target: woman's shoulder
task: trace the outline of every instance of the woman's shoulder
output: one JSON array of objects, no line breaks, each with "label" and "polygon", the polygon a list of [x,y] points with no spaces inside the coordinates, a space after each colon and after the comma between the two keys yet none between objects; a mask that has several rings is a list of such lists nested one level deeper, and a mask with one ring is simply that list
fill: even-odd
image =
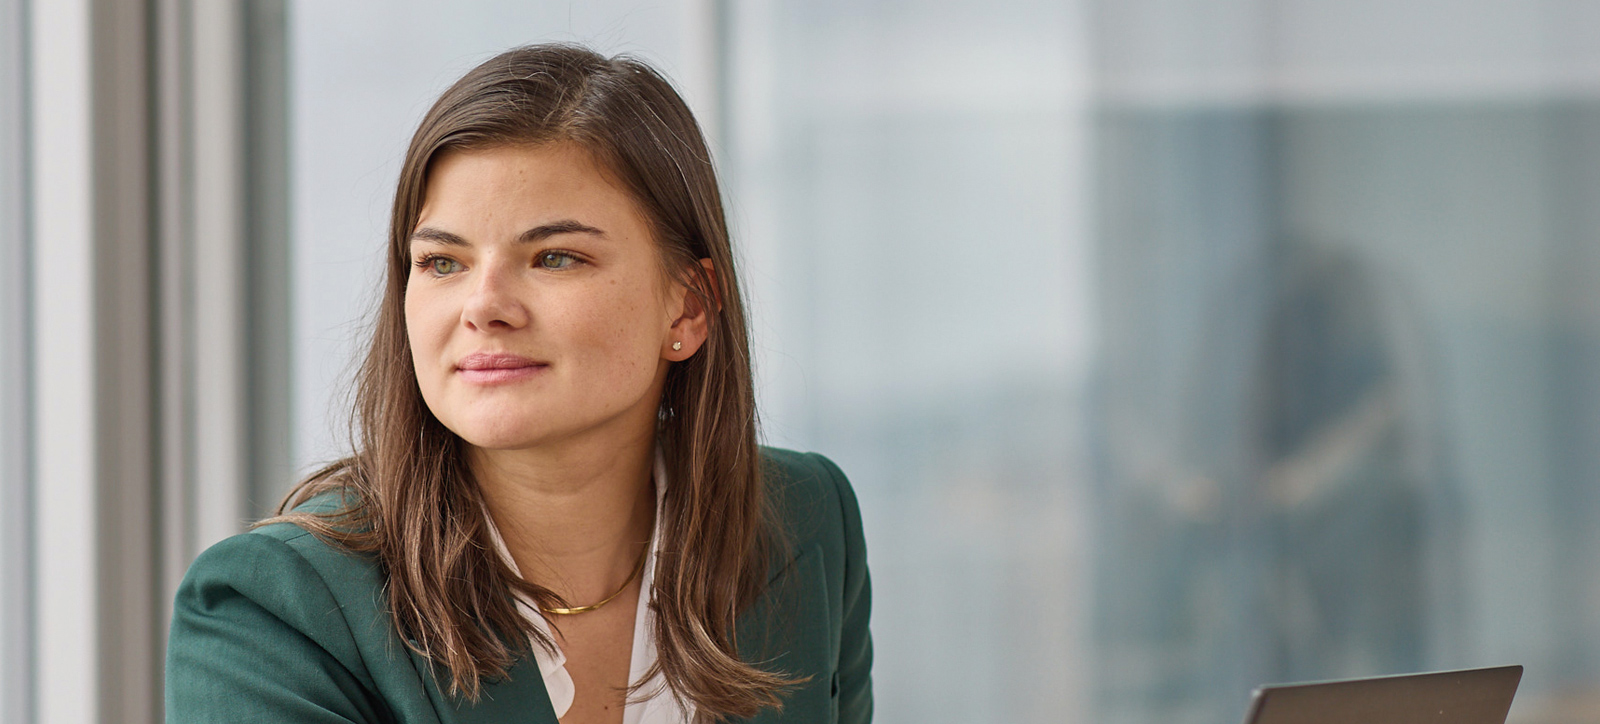
[{"label": "woman's shoulder", "polygon": [[[206,549],[190,566],[176,594],[176,616],[201,615],[241,605],[251,607],[325,646],[339,658],[359,659],[356,649],[367,642],[361,640],[367,632],[384,632],[383,574],[375,556],[350,550],[329,541],[292,522],[273,522],[225,539]],[[295,507],[294,513],[324,514],[338,512],[343,504],[338,494],[322,494]]]},{"label": "woman's shoulder", "polygon": [[820,453],[795,451],[781,448],[763,446],[759,448],[765,482],[770,490],[782,496],[797,497],[807,499],[825,498],[831,500],[850,493],[850,485],[844,474],[834,462]]},{"label": "woman's shoulder", "polygon": [[[872,647],[869,627],[871,602],[866,546],[859,506],[849,481],[837,465],[820,454],[765,448],[761,450],[765,484],[780,524],[787,530],[788,545],[776,560],[768,590],[786,592],[767,604],[779,609],[756,608],[748,620],[754,622],[782,621],[788,627],[776,646],[757,645],[742,653],[749,660],[780,660],[794,672],[815,677],[792,694],[785,705],[786,720],[869,722],[872,709],[871,679]],[[761,628],[748,628],[742,641],[762,641]]]},{"label": "woman's shoulder", "polygon": [[185,712],[184,720],[247,719],[246,712],[334,711],[350,722],[382,720],[378,712],[396,705],[421,706],[427,702],[404,646],[387,619],[380,568],[372,556],[349,551],[289,522],[276,522],[225,539],[208,548],[191,565],[175,595],[167,659],[167,696],[169,711]]},{"label": "woman's shoulder", "polygon": [[[307,577],[323,578],[333,588],[342,588],[339,584],[361,578],[361,573],[377,574],[377,563],[373,556],[352,551],[322,538],[290,520],[271,522],[218,542],[200,555],[190,567],[190,577],[212,574],[228,576],[259,576],[278,581]],[[348,510],[347,502],[337,493],[323,493],[301,503],[292,510],[294,514],[326,515]]]},{"label": "woman's shoulder", "polygon": [[819,453],[762,447],[761,452],[764,481],[777,520],[784,528],[791,543],[804,546],[814,542],[822,546],[825,552],[844,552],[844,547],[862,537],[859,505],[849,480],[833,461]]},{"label": "woman's shoulder", "polygon": [[[350,618],[371,619],[381,612],[382,574],[374,556],[345,549],[292,522],[273,522],[223,540],[211,546],[192,563],[179,589],[179,597],[197,605],[222,596],[241,596],[308,634],[320,632],[336,638],[347,638],[354,624],[369,624],[369,620],[354,621]],[[296,507],[295,513],[323,514],[339,510],[340,501],[336,495],[320,495]]]}]

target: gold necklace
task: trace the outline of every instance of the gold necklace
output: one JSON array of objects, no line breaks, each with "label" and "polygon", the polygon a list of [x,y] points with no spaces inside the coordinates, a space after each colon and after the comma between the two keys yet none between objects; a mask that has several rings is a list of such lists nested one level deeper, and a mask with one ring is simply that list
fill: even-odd
[{"label": "gold necklace", "polygon": [[597,610],[618,596],[631,585],[634,580],[639,577],[643,570],[649,553],[649,546],[645,547],[633,571],[628,578],[617,591],[596,603],[584,606],[565,608],[560,607],[548,608],[541,607],[541,611],[547,614],[558,615],[574,615]]}]

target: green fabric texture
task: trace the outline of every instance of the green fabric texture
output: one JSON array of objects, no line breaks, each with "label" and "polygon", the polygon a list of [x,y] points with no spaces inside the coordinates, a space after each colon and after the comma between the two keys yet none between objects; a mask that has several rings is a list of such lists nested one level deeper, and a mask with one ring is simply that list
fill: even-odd
[{"label": "green fabric texture", "polygon": [[[382,573],[374,561],[330,546],[296,526],[278,523],[224,540],[206,551],[191,566],[176,595],[166,663],[166,710],[168,723],[212,722],[558,724],[536,664],[530,655],[517,662],[505,679],[488,683],[475,705],[444,694],[427,661],[408,650],[387,614]],[[870,587],[859,507],[848,481],[833,463],[820,455],[762,448],[763,469],[790,539],[786,554],[773,561],[768,591],[737,621],[736,634],[741,657],[763,668],[806,678],[784,698],[783,710],[766,710],[750,721],[863,724],[872,717],[870,613]]]}]

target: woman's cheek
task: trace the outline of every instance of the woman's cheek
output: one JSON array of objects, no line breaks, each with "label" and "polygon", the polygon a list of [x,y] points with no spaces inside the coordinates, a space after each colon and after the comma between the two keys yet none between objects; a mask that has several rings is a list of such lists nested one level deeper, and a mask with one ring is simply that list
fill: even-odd
[{"label": "woman's cheek", "polygon": [[427,303],[419,299],[415,311],[408,309],[408,338],[412,349],[413,363],[420,382],[430,381],[442,375],[443,360],[442,355],[449,336],[449,328],[443,324],[439,314],[435,311],[430,315]]}]

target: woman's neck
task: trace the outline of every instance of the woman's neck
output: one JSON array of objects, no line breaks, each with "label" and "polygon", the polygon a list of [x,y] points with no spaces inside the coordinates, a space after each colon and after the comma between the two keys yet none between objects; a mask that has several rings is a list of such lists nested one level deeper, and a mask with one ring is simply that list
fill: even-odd
[{"label": "woman's neck", "polygon": [[653,483],[654,442],[653,435],[621,445],[575,445],[558,449],[498,450],[472,448],[467,457],[491,517],[524,579],[554,591],[572,605],[584,605],[603,598],[627,582],[648,542],[654,525],[655,496]]}]

